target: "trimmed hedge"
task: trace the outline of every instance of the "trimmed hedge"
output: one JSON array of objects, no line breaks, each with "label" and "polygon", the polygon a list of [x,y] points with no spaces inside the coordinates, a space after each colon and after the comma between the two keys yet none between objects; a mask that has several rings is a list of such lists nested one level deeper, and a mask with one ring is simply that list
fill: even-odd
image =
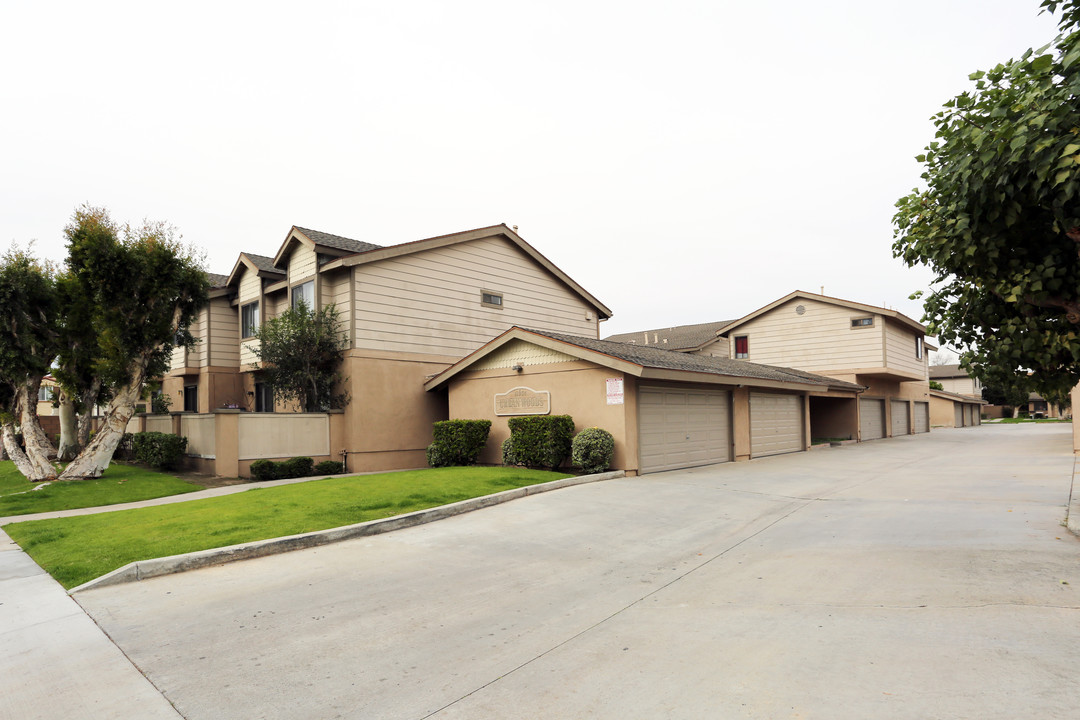
[{"label": "trimmed hedge", "polygon": [[575,428],[573,418],[567,415],[513,417],[507,422],[512,435],[503,443],[503,460],[505,465],[523,465],[529,467],[556,469],[570,456]]},{"label": "trimmed hedge", "polygon": [[573,465],[579,467],[587,474],[603,472],[611,466],[613,460],[615,443],[612,433],[597,427],[593,427],[584,429],[573,438],[571,456]]},{"label": "trimmed hedge", "polygon": [[[261,481],[305,477],[322,474],[340,474],[342,465],[340,462],[324,461],[315,467],[312,458],[302,456],[279,462],[264,459],[251,462],[250,473],[253,480]],[[319,470],[325,466],[329,466],[330,470]]]},{"label": "trimmed hedge", "polygon": [[491,425],[491,420],[475,420],[455,419],[457,420],[435,421],[433,428],[433,442],[426,450],[427,461],[431,467],[464,466],[475,464],[486,443]]},{"label": "trimmed hedge", "polygon": [[135,459],[139,462],[161,469],[169,470],[177,468],[189,441],[186,437],[158,432],[141,432],[133,435],[132,443]]},{"label": "trimmed hedge", "polygon": [[336,475],[344,473],[344,467],[342,462],[328,460],[317,463],[314,467],[313,474],[316,475]]}]

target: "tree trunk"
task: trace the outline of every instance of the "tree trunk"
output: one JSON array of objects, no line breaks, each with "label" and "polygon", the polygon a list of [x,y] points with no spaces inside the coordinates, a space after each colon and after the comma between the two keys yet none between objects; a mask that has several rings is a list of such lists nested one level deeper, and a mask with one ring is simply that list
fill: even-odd
[{"label": "tree trunk", "polygon": [[25,453],[33,469],[32,475],[23,474],[32,481],[56,479],[57,470],[50,462],[57,453],[41,427],[37,412],[37,399],[41,381],[40,377],[35,378],[31,377],[17,389],[16,402],[19,409],[20,425],[25,447]]},{"label": "tree trunk", "polygon": [[30,480],[35,473],[35,469],[29,458],[18,444],[16,440],[16,433],[14,423],[7,422],[2,424],[2,437],[4,450],[14,463],[19,472]]},{"label": "tree trunk", "polygon": [[66,392],[61,392],[59,399],[60,441],[56,459],[65,462],[71,461],[77,455],[81,448],[78,442],[75,407],[70,397]]},{"label": "tree trunk", "polygon": [[134,379],[131,384],[119,389],[109,404],[104,421],[94,438],[67,467],[59,478],[63,479],[98,478],[108,467],[130,420],[135,410],[135,404],[141,395],[143,372],[141,367],[138,372],[133,374]]},{"label": "tree trunk", "polygon": [[92,428],[93,414],[100,391],[101,387],[101,383],[100,379],[95,379],[90,388],[83,392],[79,398],[82,411],[78,418],[78,427],[77,442],[80,448],[84,448],[90,443],[90,435]]}]

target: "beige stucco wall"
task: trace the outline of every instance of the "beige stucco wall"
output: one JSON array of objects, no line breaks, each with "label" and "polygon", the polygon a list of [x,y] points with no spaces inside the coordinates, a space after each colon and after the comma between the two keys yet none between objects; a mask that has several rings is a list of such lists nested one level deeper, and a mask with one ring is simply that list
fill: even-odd
[{"label": "beige stucco wall", "polygon": [[951,400],[938,397],[930,396],[930,421],[932,427],[955,427],[955,402]]},{"label": "beige stucco wall", "polygon": [[433,422],[447,418],[446,394],[442,392],[425,392],[423,385],[427,378],[442,371],[458,358],[390,353],[375,353],[353,350],[347,352],[342,371],[351,400],[346,409],[346,448],[349,452],[348,467],[350,471],[370,471],[427,467],[425,448],[431,443]]},{"label": "beige stucco wall", "polygon": [[326,456],[330,454],[330,423],[328,415],[321,413],[306,414],[244,413],[239,415],[238,440],[238,460],[304,456]]},{"label": "beige stucco wall", "polygon": [[215,416],[211,414],[186,414],[181,417],[180,424],[180,434],[188,438],[186,454],[207,458],[213,458],[216,452],[215,433]]},{"label": "beige stucco wall", "polygon": [[[581,361],[528,366],[520,373],[501,368],[461,373],[449,384],[449,413],[451,418],[492,420],[491,432],[480,462],[500,465],[502,443],[509,435],[508,416],[495,416],[495,395],[520,387],[550,392],[550,413],[554,415],[566,414],[573,417],[576,431],[595,426],[611,432],[615,439],[614,468],[634,472],[638,470],[637,412],[635,378]],[[624,384],[623,404],[607,404],[607,383],[608,379],[622,379]]]}]

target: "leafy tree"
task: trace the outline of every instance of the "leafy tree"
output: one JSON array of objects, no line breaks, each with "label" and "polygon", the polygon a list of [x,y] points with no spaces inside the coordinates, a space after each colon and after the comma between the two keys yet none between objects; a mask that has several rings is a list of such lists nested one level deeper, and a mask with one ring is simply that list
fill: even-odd
[{"label": "leafy tree", "polygon": [[343,381],[338,371],[342,357],[342,352],[348,345],[348,337],[340,328],[338,312],[334,305],[328,305],[315,312],[302,303],[265,322],[254,332],[258,344],[250,346],[261,361],[254,366],[261,371],[263,380],[272,388],[276,399],[286,402],[295,402],[304,412],[316,412],[342,407],[347,401],[347,393],[336,392]]},{"label": "leafy tree", "polygon": [[936,138],[917,159],[924,164],[925,187],[897,201],[893,252],[909,265],[926,264],[937,274],[924,303],[929,332],[962,349],[961,364],[987,384],[1009,385],[1033,372],[1030,382],[1045,396],[1061,396],[1080,381],[1080,114],[1080,0],[1044,0],[1043,9],[1060,13],[1061,35],[1050,45],[971,76],[973,87],[946,103],[933,120],[937,128]]},{"label": "leafy tree", "polygon": [[[13,247],[0,261],[0,422],[5,450],[22,473],[30,479],[43,480],[55,477],[57,472],[49,459],[56,453],[40,425],[37,414],[37,398],[42,379],[49,370],[57,348],[58,336],[56,328],[57,307],[54,271],[52,267],[35,259],[29,252]],[[16,443],[16,423],[22,429],[25,450]]]},{"label": "leafy tree", "polygon": [[181,244],[173,228],[161,222],[145,222],[140,227],[124,226],[121,232],[102,208],[83,207],[77,210],[65,231],[68,239],[67,271],[76,287],[71,296],[80,298],[89,311],[85,320],[93,330],[93,344],[85,352],[92,361],[92,376],[111,397],[101,429],[62,474],[60,478],[97,477],[107,468],[141,396],[144,383],[167,372],[174,343],[195,343],[187,329],[207,300],[209,282],[198,257]]},{"label": "leafy tree", "polygon": [[984,400],[991,404],[1005,406],[1011,406],[1015,408],[1027,404],[1030,391],[1021,384],[994,384],[992,385],[984,385],[982,394]]},{"label": "leafy tree", "polygon": [[934,380],[929,380],[929,388],[933,390],[944,390],[942,383]]}]

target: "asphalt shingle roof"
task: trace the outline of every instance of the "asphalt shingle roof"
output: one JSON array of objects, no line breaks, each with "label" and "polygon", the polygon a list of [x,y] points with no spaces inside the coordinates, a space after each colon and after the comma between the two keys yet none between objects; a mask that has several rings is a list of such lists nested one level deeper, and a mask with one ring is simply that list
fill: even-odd
[{"label": "asphalt shingle roof", "polygon": [[284,274],[285,271],[275,266],[273,258],[244,251],[243,255],[253,262],[259,270],[269,272],[280,274]]},{"label": "asphalt shingle roof", "polygon": [[690,349],[699,347],[705,343],[716,339],[716,331],[734,321],[728,320],[724,321],[679,326],[624,333],[609,336],[606,340],[617,342],[629,343],[637,345],[662,346],[667,349],[676,350]]},{"label": "asphalt shingle roof", "polygon": [[960,368],[959,364],[952,364],[950,365],[931,365],[929,368],[929,376],[931,379],[942,378],[965,377],[970,377],[968,372]]},{"label": "asphalt shingle roof", "polygon": [[317,244],[342,250],[352,253],[366,252],[372,250],[380,249],[382,246],[355,240],[297,226],[296,229],[300,231]]},{"label": "asphalt shingle roof", "polygon": [[689,354],[653,346],[638,345],[610,340],[600,340],[539,330],[527,330],[530,332],[598,352],[645,367],[705,373],[732,377],[809,384],[860,391],[864,386],[794,369],[764,365],[741,360]]},{"label": "asphalt shingle roof", "polygon": [[206,273],[209,283],[211,289],[225,287],[228,280],[228,275],[223,275],[215,273]]}]

